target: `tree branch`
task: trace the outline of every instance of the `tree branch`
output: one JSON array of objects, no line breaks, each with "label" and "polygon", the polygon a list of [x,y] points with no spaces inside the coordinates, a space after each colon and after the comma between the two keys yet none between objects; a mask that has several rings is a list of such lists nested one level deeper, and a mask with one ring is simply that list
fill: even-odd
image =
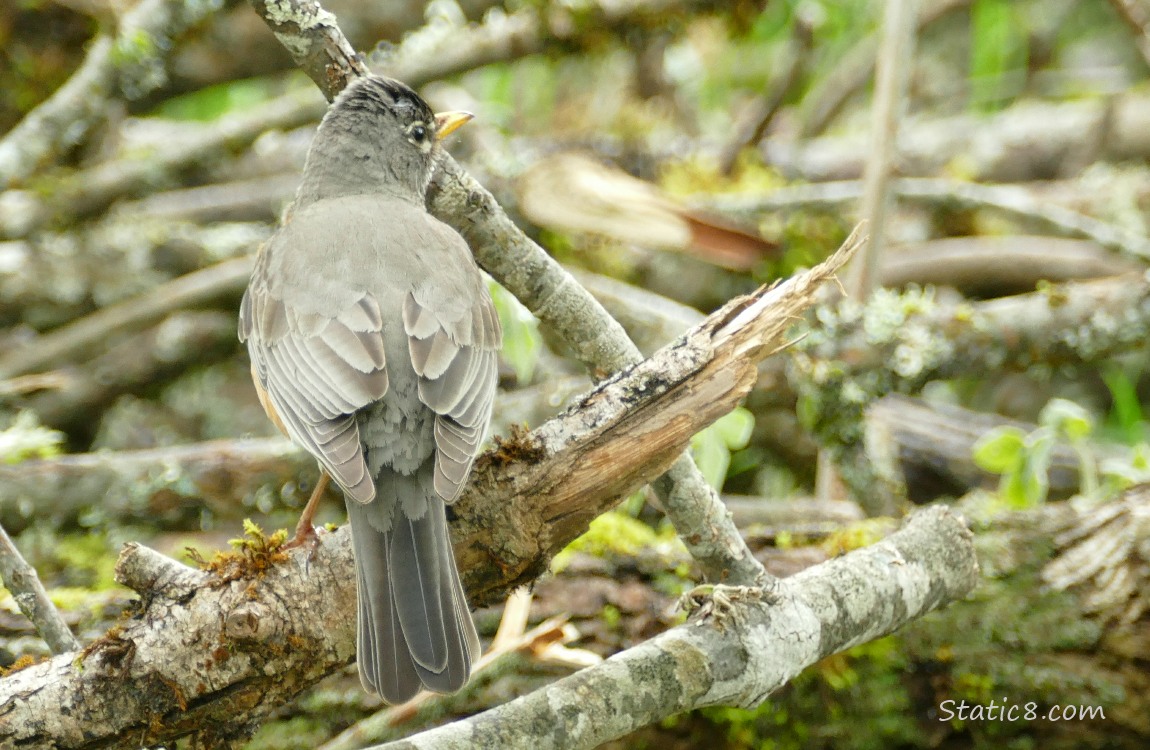
[{"label": "tree branch", "polygon": [[104,115],[106,102],[117,85],[130,98],[138,98],[163,84],[165,79],[162,56],[171,50],[175,39],[219,8],[219,3],[194,0],[143,0],[123,17],[116,37],[101,35],[93,42],[83,63],[69,81],[29,114],[0,141],[0,191],[25,179],[56,151],[80,141],[91,127]]},{"label": "tree branch", "polygon": [[105,344],[110,335],[138,330],[158,321],[173,311],[202,304],[229,293],[240,294],[249,277],[253,259],[246,257],[226,261],[175,279],[159,286],[144,294],[107,307],[37,338],[23,346],[0,355],[0,379],[5,379],[53,366],[67,359]]},{"label": "tree branch", "polygon": [[2,525],[0,525],[0,580],[12,595],[21,611],[33,624],[54,654],[61,654],[79,648],[79,644],[49,598],[34,568],[26,562]]},{"label": "tree branch", "polygon": [[[306,549],[290,555],[258,549],[223,578],[196,571],[134,544],[120,556],[118,580],[141,593],[145,603],[135,617],[88,647],[79,660],[71,653],[0,679],[0,740],[62,747],[129,747],[166,742],[193,731],[241,734],[308,685],[347,663],[354,655],[354,573],[347,526],[323,537],[315,560],[308,564]],[[584,531],[590,520],[614,505],[620,496],[653,479],[677,458],[695,432],[731,409],[754,384],[758,360],[777,350],[792,322],[812,301],[817,288],[847,260],[858,239],[827,262],[774,287],[734,301],[656,355],[600,384],[574,407],[525,436],[509,439],[480,459],[452,524],[457,559],[473,604],[499,599],[545,570],[551,556]]]},{"label": "tree branch", "polygon": [[448,750],[480,747],[589,749],[677,713],[705,706],[755,707],[807,667],[834,653],[888,634],[908,622],[969,593],[980,579],[970,532],[962,519],[941,506],[913,514],[903,529],[879,543],[803,571],[767,589],[717,586],[687,623],[591,667],[502,706],[377,749],[398,750],[425,748]]},{"label": "tree branch", "polygon": [[[989,208],[1002,211],[1019,219],[1035,222],[1061,235],[1087,238],[1109,249],[1142,259],[1150,259],[1150,240],[1134,232],[1073,210],[1039,201],[1025,188],[1012,185],[989,185],[939,178],[900,178],[892,182],[893,192],[901,198],[960,209]],[[856,200],[863,192],[863,182],[852,180],[820,183],[783,188],[764,196],[726,196],[708,200],[708,204],[721,211],[733,214],[743,214],[782,210],[795,210],[817,206],[836,206]]]}]

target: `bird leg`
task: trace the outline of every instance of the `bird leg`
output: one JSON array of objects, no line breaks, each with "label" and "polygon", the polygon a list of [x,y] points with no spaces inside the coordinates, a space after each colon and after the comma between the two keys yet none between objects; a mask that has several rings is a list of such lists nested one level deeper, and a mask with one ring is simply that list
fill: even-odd
[{"label": "bird leg", "polygon": [[312,523],[320,500],[330,483],[330,476],[324,468],[321,472],[314,489],[301,515],[296,528],[294,537],[283,546],[288,549],[308,545],[311,549],[311,555],[314,556],[319,543],[319,538]]}]

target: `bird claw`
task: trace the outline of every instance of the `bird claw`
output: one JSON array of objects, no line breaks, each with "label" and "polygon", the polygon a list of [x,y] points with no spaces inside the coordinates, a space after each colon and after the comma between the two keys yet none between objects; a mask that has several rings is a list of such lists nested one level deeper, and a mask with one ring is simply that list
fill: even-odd
[{"label": "bird claw", "polygon": [[309,523],[301,522],[297,527],[296,532],[292,539],[284,543],[282,549],[287,550],[299,548],[308,548],[307,562],[310,563],[316,559],[321,540],[314,526]]},{"label": "bird claw", "polygon": [[778,595],[773,591],[759,586],[733,586],[718,584],[702,584],[682,595],[679,601],[680,608],[690,616],[697,615],[698,622],[712,620],[721,630],[729,620],[737,622],[742,614],[739,604],[746,602],[763,602],[773,605],[778,599]]}]

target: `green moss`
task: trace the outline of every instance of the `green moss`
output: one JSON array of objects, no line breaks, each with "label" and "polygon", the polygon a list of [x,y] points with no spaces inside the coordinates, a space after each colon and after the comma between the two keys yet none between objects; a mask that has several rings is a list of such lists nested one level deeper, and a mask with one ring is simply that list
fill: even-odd
[{"label": "green moss", "polygon": [[52,457],[60,454],[65,435],[58,431],[46,428],[41,426],[35,413],[30,411],[21,411],[12,419],[11,423],[0,429],[0,463],[15,464],[26,460]]},{"label": "green moss", "polygon": [[331,737],[331,728],[321,719],[305,716],[298,716],[286,720],[273,722],[262,725],[251,740],[244,746],[246,750],[304,750],[317,747]]},{"label": "green moss", "polygon": [[77,535],[59,538],[54,555],[58,563],[67,573],[67,577],[76,585],[82,585],[91,590],[106,590],[117,586],[114,579],[115,555],[109,552],[107,540],[101,535]]},{"label": "green moss", "polygon": [[673,529],[668,526],[656,530],[644,523],[620,511],[610,511],[592,521],[587,532],[573,541],[555,557],[552,563],[553,570],[560,571],[569,563],[572,553],[578,552],[598,557],[624,556],[633,557],[646,550],[651,550],[671,552],[676,548],[683,549]]},{"label": "green moss", "polygon": [[873,518],[850,524],[838,531],[827,536],[819,545],[831,556],[838,556],[871,545],[881,540],[895,531],[897,527],[897,521],[890,518]]}]

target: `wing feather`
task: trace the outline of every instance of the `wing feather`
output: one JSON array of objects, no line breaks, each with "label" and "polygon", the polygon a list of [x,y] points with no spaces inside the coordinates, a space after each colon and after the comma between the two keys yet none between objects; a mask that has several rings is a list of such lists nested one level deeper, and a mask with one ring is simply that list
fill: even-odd
[{"label": "wing feather", "polygon": [[413,366],[418,376],[419,399],[436,413],[434,435],[436,446],[434,485],[436,493],[449,504],[457,498],[477,454],[489,420],[496,389],[498,354],[502,339],[501,326],[490,298],[480,286],[470,307],[461,307],[457,299],[421,302],[415,294],[408,294],[403,304],[403,319]]},{"label": "wing feather", "polygon": [[241,305],[240,334],[247,342],[255,372],[290,436],[308,450],[350,496],[362,503],[374,499],[376,490],[367,469],[354,412],[384,397],[389,387],[384,351],[382,315],[377,301],[365,292],[328,316],[294,311],[262,286],[250,286]]}]

